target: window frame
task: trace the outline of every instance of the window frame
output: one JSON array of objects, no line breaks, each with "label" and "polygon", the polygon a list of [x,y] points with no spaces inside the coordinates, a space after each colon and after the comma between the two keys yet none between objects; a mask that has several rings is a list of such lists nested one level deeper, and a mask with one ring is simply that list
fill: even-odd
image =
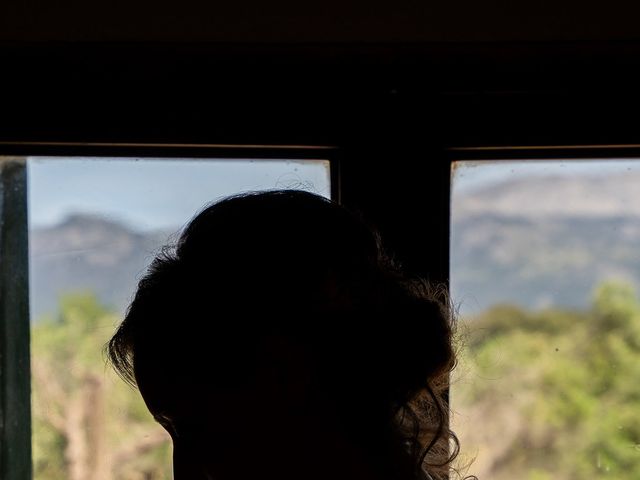
[{"label": "window frame", "polygon": [[28,243],[26,171],[24,158],[6,157],[0,161],[0,477],[7,480],[30,480],[32,475],[31,462],[30,346],[30,334],[28,292]]},{"label": "window frame", "polygon": [[[5,93],[0,128],[0,155],[100,155],[104,156],[161,155],[170,150],[181,156],[195,156],[198,150],[233,153],[235,148],[259,151],[263,142],[298,145],[337,145],[340,174],[332,167],[332,186],[338,190],[336,198],[379,229],[388,246],[408,270],[447,285],[449,276],[450,167],[455,160],[508,160],[540,157],[546,150],[571,159],[570,149],[540,145],[576,145],[582,159],[589,151],[579,146],[590,144],[601,157],[612,147],[619,158],[623,150],[611,145],[639,141],[636,127],[625,119],[639,108],[640,98],[636,87],[640,74],[639,42],[597,42],[415,44],[340,44],[310,45],[205,44],[199,43],[7,45],[0,47],[0,60],[8,73],[0,78],[1,90]],[[0,423],[0,455],[4,454],[6,432]],[[2,477],[8,480],[25,480],[30,477]],[[5,461],[0,457],[0,475]]]}]

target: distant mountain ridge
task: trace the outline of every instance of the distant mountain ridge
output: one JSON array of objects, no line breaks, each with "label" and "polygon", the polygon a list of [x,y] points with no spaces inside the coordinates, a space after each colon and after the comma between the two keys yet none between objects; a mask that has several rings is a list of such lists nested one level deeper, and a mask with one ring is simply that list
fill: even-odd
[{"label": "distant mountain ridge", "polygon": [[[588,305],[593,289],[605,279],[620,279],[640,286],[640,174],[630,171],[628,175],[613,175],[601,178],[585,176],[551,176],[507,181],[458,195],[453,200],[451,257],[452,293],[463,314],[477,313],[496,303],[513,303],[532,308],[554,305],[583,308]],[[84,215],[73,215],[56,226],[32,230],[30,237],[30,267],[32,319],[55,311],[59,296],[68,291],[94,291],[103,303],[123,312],[130,300],[137,282],[158,249],[171,241],[171,231],[144,233],[135,231],[115,221]]]},{"label": "distant mountain ridge", "polygon": [[33,229],[30,233],[30,276],[31,318],[37,319],[44,314],[53,314],[56,310],[59,297],[67,292],[87,291],[94,292],[104,304],[123,312],[130,301],[138,281],[159,248],[170,242],[172,232],[162,231],[147,233],[136,232],[118,222],[100,217],[79,214],[70,216],[59,224],[51,227]]},{"label": "distant mountain ridge", "polygon": [[582,308],[588,306],[594,288],[603,281],[615,279],[640,285],[640,172],[630,172],[603,177],[558,175],[509,180],[458,196],[452,201],[451,273],[453,295],[462,313],[476,313],[496,303],[510,302],[531,308],[541,308],[553,305]]},{"label": "distant mountain ridge", "polygon": [[552,174],[538,177],[517,177],[466,192],[453,199],[455,219],[463,219],[479,214],[493,214],[508,217],[524,217],[532,219],[540,219],[552,217],[636,217],[640,218],[640,172],[633,170],[623,173],[610,174],[605,176]]}]

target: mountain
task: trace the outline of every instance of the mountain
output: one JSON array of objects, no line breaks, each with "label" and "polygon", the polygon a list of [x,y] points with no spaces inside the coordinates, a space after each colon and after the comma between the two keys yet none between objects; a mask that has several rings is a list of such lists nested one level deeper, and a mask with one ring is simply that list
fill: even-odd
[{"label": "mountain", "polygon": [[[541,176],[511,179],[454,194],[452,201],[451,277],[452,295],[462,314],[477,313],[496,303],[512,303],[531,308],[541,308],[552,305],[585,308],[595,287],[604,280],[619,279],[640,286],[640,174],[630,172],[624,175],[592,176]],[[123,312],[128,304],[137,282],[158,249],[170,240],[168,231],[147,233],[137,232],[119,223],[100,217],[74,215],[54,227],[32,229],[30,237],[30,270],[32,319],[55,311],[59,295],[69,291],[95,291],[102,302]]]},{"label": "mountain", "polygon": [[632,169],[627,172],[603,175],[583,174],[555,174],[508,178],[471,191],[461,192],[453,198],[453,211],[456,220],[463,220],[472,216],[490,213],[505,217],[522,217],[530,219],[561,218],[569,218],[580,217],[584,218],[631,217],[640,218],[640,172]]},{"label": "mountain", "polygon": [[545,176],[507,180],[470,192],[462,192],[452,200],[451,275],[452,294],[462,313],[476,313],[496,303],[513,303],[532,308],[542,308],[553,305],[582,308],[588,306],[594,287],[606,280],[620,280],[640,285],[640,174],[630,172],[622,175],[594,176]]},{"label": "mountain", "polygon": [[30,302],[32,318],[37,320],[41,315],[54,313],[60,296],[69,291],[94,291],[104,304],[123,312],[130,300],[139,279],[157,251],[170,240],[170,233],[164,231],[148,233],[137,232],[119,223],[102,217],[83,215],[73,215],[54,227],[32,229],[30,233],[29,255],[30,265]]}]

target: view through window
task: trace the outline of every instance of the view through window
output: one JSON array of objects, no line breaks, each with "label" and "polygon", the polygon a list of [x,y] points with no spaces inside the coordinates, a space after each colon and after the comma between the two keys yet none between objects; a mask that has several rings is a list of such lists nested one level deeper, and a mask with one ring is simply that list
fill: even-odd
[{"label": "view through window", "polygon": [[106,366],[102,348],[119,322],[140,277],[158,249],[173,239],[191,217],[211,201],[239,192],[281,188],[302,189],[330,197],[329,162],[322,160],[238,160],[32,157],[27,160],[29,232],[33,449],[34,479],[39,480],[163,480],[172,478],[168,435],[153,421],[140,398]]},{"label": "view through window", "polygon": [[562,480],[607,478],[628,480],[640,478],[640,302],[640,162],[633,160],[455,162],[452,183],[451,290],[460,313],[460,337],[463,345],[460,364],[452,380],[453,427],[462,441],[461,466],[475,458],[468,471],[482,479]]}]

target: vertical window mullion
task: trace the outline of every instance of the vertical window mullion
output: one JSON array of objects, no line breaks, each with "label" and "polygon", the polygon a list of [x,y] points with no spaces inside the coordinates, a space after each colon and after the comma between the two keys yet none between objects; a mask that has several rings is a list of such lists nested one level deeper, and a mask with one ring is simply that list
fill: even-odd
[{"label": "vertical window mullion", "polygon": [[30,367],[30,330],[28,300],[28,243],[26,157],[5,157],[0,160],[0,477],[4,480],[32,480],[31,440]]}]

